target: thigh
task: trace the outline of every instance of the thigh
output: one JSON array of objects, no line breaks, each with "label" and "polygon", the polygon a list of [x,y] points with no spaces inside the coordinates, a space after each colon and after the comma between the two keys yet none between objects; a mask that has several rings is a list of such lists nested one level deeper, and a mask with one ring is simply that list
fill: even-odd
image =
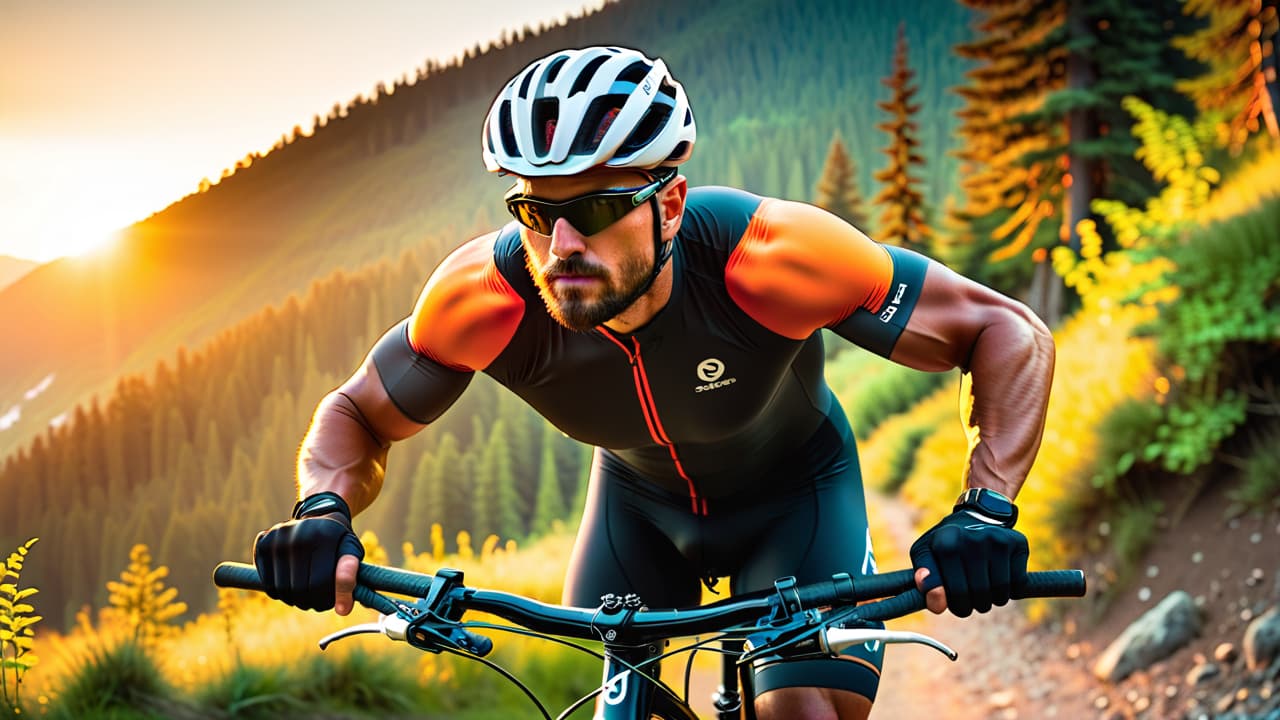
[{"label": "thigh", "polygon": [[565,604],[582,607],[597,607],[603,594],[637,593],[647,606],[655,608],[687,607],[698,604],[700,597],[700,575],[680,552],[663,526],[671,526],[673,514],[655,497],[630,487],[630,481],[612,472],[598,450],[593,464],[586,504],[568,568],[563,595]]},{"label": "thigh", "polygon": [[[830,578],[835,573],[867,574],[875,572],[875,562],[867,520],[864,495],[855,453],[851,444],[844,457],[827,468],[816,478],[807,496],[792,498],[785,506],[785,512],[776,518],[735,580],[734,593],[770,587],[776,578],[793,574],[799,583],[810,583]],[[883,661],[883,646],[879,642],[846,649],[838,658],[805,659],[771,664],[756,670],[753,689],[757,695],[784,688],[818,687],[851,692],[870,701],[874,700]]]}]

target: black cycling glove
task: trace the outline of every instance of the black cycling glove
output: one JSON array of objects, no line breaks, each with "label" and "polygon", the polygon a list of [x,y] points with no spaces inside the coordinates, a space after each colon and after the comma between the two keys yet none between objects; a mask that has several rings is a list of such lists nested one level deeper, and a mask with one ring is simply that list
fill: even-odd
[{"label": "black cycling glove", "polygon": [[350,511],[345,501],[335,493],[323,492],[308,497],[295,505],[292,520],[277,524],[257,536],[254,548],[254,559],[265,593],[270,597],[303,609],[325,611],[333,608],[335,603],[335,576],[338,559],[345,555],[354,555],[363,560],[365,554],[361,543],[352,530]]},{"label": "black cycling glove", "polygon": [[985,614],[993,605],[1002,606],[1010,599],[1011,587],[1020,587],[1026,583],[1026,569],[1029,552],[1026,537],[1012,527],[1012,521],[1006,525],[965,509],[957,509],[920,537],[911,547],[910,554],[914,568],[927,568],[930,572],[923,584],[925,592],[942,585],[946,594],[948,608],[955,616],[966,617],[974,610]]}]

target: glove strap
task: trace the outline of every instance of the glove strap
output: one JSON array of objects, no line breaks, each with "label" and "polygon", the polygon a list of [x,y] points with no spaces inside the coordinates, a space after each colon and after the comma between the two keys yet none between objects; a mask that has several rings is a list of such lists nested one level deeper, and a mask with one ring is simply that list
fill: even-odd
[{"label": "glove strap", "polygon": [[351,515],[349,507],[344,498],[334,492],[324,491],[309,496],[297,502],[293,509],[292,515],[293,519],[298,519],[334,513],[341,513],[345,519],[348,526],[351,526]]}]

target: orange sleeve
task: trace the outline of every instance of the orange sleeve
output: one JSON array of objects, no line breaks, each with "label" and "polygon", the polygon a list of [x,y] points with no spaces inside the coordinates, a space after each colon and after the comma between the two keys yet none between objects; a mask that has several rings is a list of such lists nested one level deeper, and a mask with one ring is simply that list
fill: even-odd
[{"label": "orange sleeve", "polygon": [[729,295],[748,315],[775,333],[797,340],[806,338],[816,330],[840,323],[859,307],[876,313],[884,302],[893,276],[893,262],[886,250],[852,226],[824,210],[808,204],[766,198],[756,210],[726,266],[726,284]]},{"label": "orange sleeve", "polygon": [[415,351],[451,369],[462,371],[481,370],[493,362],[514,336],[524,312],[524,301],[499,272],[493,257],[496,232],[463,244],[444,259],[432,274],[420,296],[408,325],[409,342]]}]

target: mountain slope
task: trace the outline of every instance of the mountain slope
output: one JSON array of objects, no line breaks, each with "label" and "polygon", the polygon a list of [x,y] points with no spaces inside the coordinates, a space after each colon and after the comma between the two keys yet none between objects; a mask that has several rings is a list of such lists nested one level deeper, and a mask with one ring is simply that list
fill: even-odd
[{"label": "mountain slope", "polygon": [[[939,205],[955,169],[943,152],[959,101],[946,91],[963,79],[949,48],[966,35],[964,10],[948,0],[896,6],[890,16],[880,4],[817,0],[782,5],[764,0],[717,0],[687,5],[676,0],[626,1],[590,15],[445,67],[434,66],[374,98],[362,98],[327,119],[311,137],[297,137],[203,192],[189,196],[130,228],[114,251],[49,263],[0,292],[0,334],[8,345],[0,357],[0,409],[22,404],[20,419],[0,436],[0,456],[15,448],[90,394],[106,395],[121,373],[146,371],[181,345],[193,347],[266,304],[277,303],[337,268],[354,269],[410,249],[424,249],[429,258],[504,221],[498,197],[507,183],[484,173],[476,149],[477,129],[494,91],[529,60],[561,47],[610,42],[637,46],[666,58],[693,98],[701,132],[697,149],[687,168],[692,184],[737,183],[761,193],[782,194],[784,187],[812,187],[832,133],[839,129],[855,156],[865,189],[884,140],[873,128],[880,115],[873,102],[884,93],[878,82],[889,71],[895,27],[904,18],[922,83],[924,153],[937,161],[928,180],[930,199]],[[23,393],[53,373],[55,380],[40,398],[23,403]],[[412,296],[392,313],[408,312]]]}]

